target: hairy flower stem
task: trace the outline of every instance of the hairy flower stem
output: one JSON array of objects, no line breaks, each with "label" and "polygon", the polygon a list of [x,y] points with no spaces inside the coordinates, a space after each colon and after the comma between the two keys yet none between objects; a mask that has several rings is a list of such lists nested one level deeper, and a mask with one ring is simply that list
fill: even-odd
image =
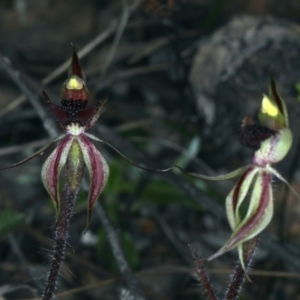
[{"label": "hairy flower stem", "polygon": [[217,300],[216,294],[215,293],[213,289],[203,265],[202,261],[199,259],[198,255],[191,245],[189,245],[189,246],[191,253],[196,265],[196,271],[199,279],[202,286],[203,293],[207,300]]},{"label": "hairy flower stem", "polygon": [[65,252],[69,225],[72,214],[73,208],[75,202],[77,191],[71,190],[67,184],[66,184],[61,194],[61,210],[57,222],[55,235],[54,246],[54,250],[51,262],[50,272],[49,272],[45,289],[43,295],[43,300],[51,300],[53,297],[59,273],[65,257]]},{"label": "hairy flower stem", "polygon": [[217,298],[207,275],[202,262],[200,261],[196,261],[196,267],[197,274],[200,280],[204,294],[208,300],[217,300]]},{"label": "hairy flower stem", "polygon": [[256,237],[248,241],[243,244],[243,253],[246,270],[244,271],[242,266],[240,262],[237,265],[234,273],[232,277],[231,282],[227,291],[226,292],[224,299],[227,300],[234,300],[238,299],[239,294],[246,277],[249,279],[246,274],[245,271],[248,272],[252,265],[254,255],[255,255],[256,250],[258,242],[258,237]]},{"label": "hairy flower stem", "polygon": [[[254,238],[243,243],[243,259],[246,268],[244,269],[240,261],[238,263],[232,277],[231,281],[227,290],[224,296],[220,299],[227,300],[235,300],[239,299],[239,295],[241,291],[242,286],[246,278],[250,281],[249,277],[248,277],[246,272],[248,272],[252,265],[253,258],[257,247],[258,237],[254,237]],[[219,299],[214,291],[204,268],[201,260],[192,246],[189,246],[192,255],[195,261],[197,274],[201,283],[203,292],[207,300],[215,300]]]}]

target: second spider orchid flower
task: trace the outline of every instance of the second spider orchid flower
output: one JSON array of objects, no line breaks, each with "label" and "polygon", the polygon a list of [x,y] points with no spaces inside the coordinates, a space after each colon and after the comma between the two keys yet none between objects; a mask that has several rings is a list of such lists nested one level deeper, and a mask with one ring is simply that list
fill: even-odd
[{"label": "second spider orchid flower", "polygon": [[[278,93],[273,79],[271,77],[269,96],[264,95],[262,101],[261,109],[258,116],[261,124],[254,124],[253,120],[249,115],[243,120],[239,134],[239,138],[242,145],[253,148],[254,152],[251,164],[224,175],[212,177],[183,171],[189,175],[202,179],[215,181],[224,180],[240,176],[235,186],[226,198],[226,213],[229,224],[233,233],[229,239],[221,249],[207,259],[211,260],[234,248],[238,247],[239,258],[245,271],[245,265],[243,259],[243,243],[253,238],[263,231],[270,222],[273,215],[273,203],[272,176],[276,177],[287,184],[290,189],[299,197],[289,184],[271,165],[280,161],[284,158],[290,149],[292,144],[292,134],[289,127],[288,120],[288,116],[285,103]],[[247,210],[245,214],[241,214],[241,207],[246,201],[249,195],[249,202],[247,206]]]},{"label": "second spider orchid flower", "polygon": [[75,191],[78,189],[82,179],[85,167],[87,167],[90,179],[90,189],[88,199],[88,213],[87,228],[89,225],[92,212],[95,202],[106,185],[109,173],[109,168],[107,163],[101,154],[90,140],[100,142],[110,147],[130,163],[135,166],[142,169],[153,172],[164,172],[170,169],[159,170],[161,169],[150,170],[132,161],[111,145],[93,135],[85,132],[95,124],[99,117],[107,98],[100,100],[97,104],[87,106],[90,99],[90,94],[86,86],[85,77],[80,65],[78,57],[74,47],[73,54],[71,63],[68,74],[68,78],[63,85],[61,92],[61,106],[56,105],[51,102],[47,94],[43,92],[44,98],[51,112],[64,131],[62,135],[57,138],[29,157],[11,166],[3,169],[15,167],[41,154],[52,145],[56,142],[59,142],[55,149],[45,162],[42,169],[42,181],[52,200],[58,216],[60,211],[61,202],[60,195],[61,192],[59,182],[62,169],[66,167],[68,186]]}]

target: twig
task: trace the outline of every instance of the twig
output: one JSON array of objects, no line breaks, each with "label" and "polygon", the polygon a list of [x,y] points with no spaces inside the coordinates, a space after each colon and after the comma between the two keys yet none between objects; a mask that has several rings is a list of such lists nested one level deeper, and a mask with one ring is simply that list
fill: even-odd
[{"label": "twig", "polygon": [[41,104],[39,103],[38,96],[32,92],[24,82],[24,80],[21,75],[19,71],[18,71],[12,67],[11,63],[7,57],[4,57],[0,52],[0,68],[4,70],[19,88],[26,96],[29,100],[35,109],[38,113],[39,116],[43,122],[44,127],[50,135],[52,137],[54,137],[58,135],[56,130],[54,129],[58,126],[54,123],[54,121],[45,110],[41,108]]},{"label": "twig", "polygon": [[[171,42],[169,37],[162,37],[164,38],[160,38],[153,40],[149,43],[147,45],[145,49],[131,57],[127,62],[130,65],[134,64],[145,58],[151,54],[157,51],[166,46]],[[178,33],[178,38],[195,38],[199,36],[199,32],[189,31],[181,33]],[[187,55],[186,54],[187,50],[183,50],[182,52],[181,50],[180,57],[184,59]]]},{"label": "twig", "polygon": [[[78,52],[79,59],[85,56],[91,51],[98,45],[104,41],[115,31],[116,27],[116,23],[112,22],[108,28],[89,43]],[[43,78],[41,82],[43,85],[47,85],[60,75],[65,71],[67,70],[69,65],[70,65],[70,59],[66,61],[47,76]],[[25,101],[27,96],[29,95],[24,92],[24,90],[20,88],[24,95],[22,95],[18,97],[12,101],[5,107],[0,111],[0,117],[1,117],[6,114],[10,111],[14,109]]]},{"label": "twig", "polygon": [[[91,51],[98,45],[104,41],[115,31],[116,27],[116,23],[112,22],[110,26],[103,32],[100,34],[83,48],[78,52],[79,59],[85,56]],[[66,61],[47,76],[42,80],[42,84],[45,85],[49,84],[51,82],[65,71],[67,70],[69,65],[70,65],[70,59]],[[21,91],[25,94],[20,96],[15,99],[9,104],[0,111],[0,117],[1,117],[18,106],[25,101],[27,96],[29,95],[24,92],[20,87]]]},{"label": "twig", "polygon": [[8,236],[8,240],[12,250],[18,258],[22,265],[25,271],[29,276],[30,278],[34,279],[35,284],[39,291],[39,293],[43,289],[41,284],[40,282],[36,280],[35,271],[34,271],[27,267],[29,264],[27,260],[21,250],[17,242],[12,234]]},{"label": "twig", "polygon": [[133,56],[128,60],[128,64],[130,65],[134,64],[138,62],[144,58],[148,56],[154,52],[157,51],[168,44],[169,43],[169,39],[164,37],[165,38],[160,38],[154,41],[152,41],[150,45],[142,51],[141,52],[136,54]]},{"label": "twig", "polygon": [[[107,29],[103,32],[99,34],[99,35],[86,45],[80,50],[78,51],[78,55],[79,59],[80,59],[84,57],[88,54],[97,46],[109,38],[113,33],[116,29],[116,22],[117,21],[113,20]],[[71,59],[68,59],[51,73],[44,78],[41,82],[42,84],[46,85],[53,81],[53,80],[59,76],[68,69],[69,65],[70,65]]]},{"label": "twig", "polygon": [[95,210],[106,232],[109,243],[113,252],[113,254],[118,264],[120,271],[125,278],[128,286],[132,295],[133,295],[135,300],[144,300],[146,299],[142,291],[136,278],[133,274],[126,259],[123,251],[120,245],[119,237],[107,215],[102,206],[99,202],[96,203]]},{"label": "twig", "polygon": [[122,7],[123,7],[121,19],[118,28],[113,42],[107,56],[102,69],[102,77],[105,77],[107,71],[114,57],[116,51],[120,42],[121,38],[123,34],[127,23],[129,19],[130,13],[128,5],[127,0],[122,0]]},{"label": "twig", "polygon": [[189,265],[193,262],[192,261],[186,250],[186,248],[177,237],[173,230],[172,229],[169,225],[159,213],[155,207],[156,206],[148,204],[147,207],[154,218],[169,241],[171,244],[181,256],[188,265]]},{"label": "twig", "polygon": [[28,150],[26,149],[41,147],[51,141],[48,139],[42,139],[40,140],[39,140],[32,142],[19,145],[2,148],[0,148],[0,156],[9,155],[18,152],[24,151],[24,149]]},{"label": "twig", "polygon": [[[102,32],[91,41],[78,52],[78,57],[81,58],[85,57],[89,53],[97,46],[106,40],[116,31],[117,27],[117,20],[113,20],[105,31]],[[41,82],[43,85],[47,85],[60,75],[67,70],[70,63],[70,59],[66,61],[52,72],[44,78],[43,78]],[[24,102],[27,96],[28,95],[21,95],[12,101],[0,111],[0,118],[6,114],[10,111],[14,109]],[[129,15],[139,6],[140,0],[138,0],[129,7]]]},{"label": "twig", "polygon": [[[102,276],[112,276],[112,272],[109,272],[105,270],[105,269],[98,265],[96,265],[92,262],[81,256],[75,253],[71,252],[67,252],[67,257],[68,257],[73,260],[76,264],[80,265],[85,268],[87,268],[98,274]],[[52,243],[50,240],[37,230],[34,228],[26,225],[19,228],[29,235],[41,243],[48,247],[52,247]]]},{"label": "twig", "polygon": [[[153,72],[160,72],[166,70],[175,65],[175,61],[174,63],[169,63],[150,66],[146,66],[129,69],[122,72],[118,71],[116,74],[112,75],[101,82],[95,87],[95,91],[98,92],[111,85],[116,82],[130,78],[138,75],[145,74]],[[188,59],[184,62],[189,63]]]},{"label": "twig", "polygon": [[15,292],[16,290],[23,289],[29,290],[33,295],[37,295],[37,290],[27,285],[23,284],[18,285],[14,284],[6,284],[8,285],[4,285],[0,286],[0,298],[4,300],[1,296],[12,292]]}]

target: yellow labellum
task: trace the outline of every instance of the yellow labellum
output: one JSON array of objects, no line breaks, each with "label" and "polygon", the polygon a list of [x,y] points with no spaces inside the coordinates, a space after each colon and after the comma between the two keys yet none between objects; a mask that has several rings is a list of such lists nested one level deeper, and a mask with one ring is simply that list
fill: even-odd
[{"label": "yellow labellum", "polygon": [[279,114],[279,110],[277,106],[265,95],[264,96],[262,102],[261,112],[270,116],[273,117],[277,116]]},{"label": "yellow labellum", "polygon": [[71,75],[70,79],[68,79],[66,83],[66,87],[69,89],[72,89],[79,90],[83,88],[83,80],[81,79],[76,75]]}]

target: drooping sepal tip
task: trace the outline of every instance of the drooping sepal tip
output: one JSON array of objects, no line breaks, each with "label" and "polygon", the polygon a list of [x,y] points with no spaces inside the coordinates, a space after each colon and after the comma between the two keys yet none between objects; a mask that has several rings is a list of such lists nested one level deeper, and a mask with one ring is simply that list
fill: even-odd
[{"label": "drooping sepal tip", "polygon": [[42,168],[42,180],[45,188],[50,196],[56,211],[56,215],[58,215],[60,211],[59,179],[62,169],[65,165],[68,157],[69,150],[72,144],[74,137],[70,136],[71,135],[66,135],[60,142],[57,147],[50,155],[45,162]]},{"label": "drooping sepal tip", "polygon": [[109,168],[107,162],[101,154],[85,135],[83,135],[77,138],[80,145],[83,156],[84,162],[87,167],[90,179],[90,189],[88,199],[88,215],[87,217],[86,232],[90,224],[91,217],[94,205],[99,196],[103,190],[107,182],[109,174]]}]

